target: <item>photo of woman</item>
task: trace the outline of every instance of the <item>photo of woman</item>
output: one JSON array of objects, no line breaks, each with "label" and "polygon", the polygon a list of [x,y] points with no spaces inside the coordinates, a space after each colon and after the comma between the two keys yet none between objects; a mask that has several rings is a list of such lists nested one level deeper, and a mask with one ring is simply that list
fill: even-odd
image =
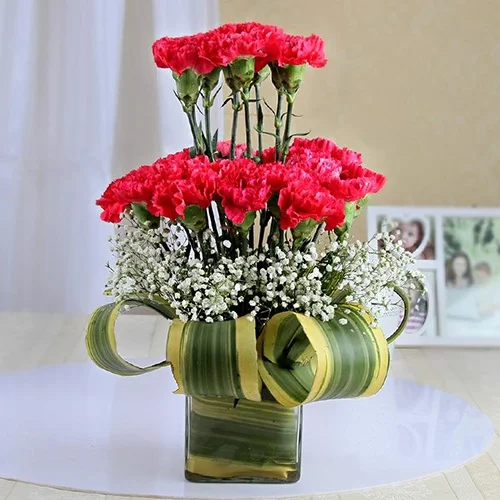
[{"label": "photo of woman", "polygon": [[467,288],[471,286],[473,282],[471,264],[470,259],[466,253],[462,251],[457,251],[450,256],[446,263],[446,286],[452,288],[460,289],[463,288]]},{"label": "photo of woman", "polygon": [[446,259],[445,266],[446,308],[446,335],[457,337],[500,337],[500,218],[446,217],[443,221],[443,233]]}]

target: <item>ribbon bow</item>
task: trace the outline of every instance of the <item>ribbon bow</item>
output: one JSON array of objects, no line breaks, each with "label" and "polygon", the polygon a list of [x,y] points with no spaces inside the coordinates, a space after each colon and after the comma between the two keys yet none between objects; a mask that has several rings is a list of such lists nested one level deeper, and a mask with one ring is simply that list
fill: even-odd
[{"label": "ribbon bow", "polygon": [[[395,291],[402,299],[405,307],[403,319],[397,330],[387,339],[380,328],[371,326],[372,320],[359,306],[351,304],[339,304],[334,321],[323,322],[301,314],[289,311],[276,314],[266,324],[261,334],[257,339],[254,317],[247,316],[232,320],[210,323],[194,321],[183,322],[175,318],[175,311],[161,299],[136,298],[105,305],[96,309],[89,319],[86,337],[86,345],[89,355],[96,365],[103,369],[121,376],[132,376],[145,373],[170,365],[178,387],[176,393],[191,396],[221,397],[261,401],[263,383],[278,403],[285,407],[293,407],[319,400],[370,396],[379,391],[385,382],[389,367],[389,355],[388,344],[396,339],[403,331],[409,315],[409,302],[404,291],[395,287]],[[139,367],[125,360],[118,354],[115,332],[116,320],[124,305],[149,307],[168,319],[172,319],[167,341],[166,360],[147,367]]]}]

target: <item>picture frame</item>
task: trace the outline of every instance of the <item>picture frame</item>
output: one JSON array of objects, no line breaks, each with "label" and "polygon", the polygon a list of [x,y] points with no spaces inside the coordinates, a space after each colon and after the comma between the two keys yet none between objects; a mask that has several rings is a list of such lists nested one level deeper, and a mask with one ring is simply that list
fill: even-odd
[{"label": "picture frame", "polygon": [[380,231],[388,231],[403,242],[403,246],[414,254],[417,268],[424,274],[428,295],[411,297],[412,309],[406,330],[395,343],[400,347],[421,345],[446,346],[500,346],[500,208],[413,207],[403,206],[371,206],[367,209],[369,238]]}]

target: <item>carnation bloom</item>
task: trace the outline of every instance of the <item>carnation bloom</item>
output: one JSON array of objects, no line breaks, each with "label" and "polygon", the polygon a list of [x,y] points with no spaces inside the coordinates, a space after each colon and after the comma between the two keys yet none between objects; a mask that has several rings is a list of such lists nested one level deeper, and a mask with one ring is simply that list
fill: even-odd
[{"label": "carnation bloom", "polygon": [[344,168],[338,178],[332,177],[325,181],[325,185],[331,193],[336,193],[338,197],[342,198],[349,202],[359,201],[369,194],[376,194],[384,185],[386,180],[384,175],[378,173],[362,167],[359,165],[353,165]]},{"label": "carnation bloom", "polygon": [[255,71],[259,72],[267,63],[277,58],[284,35],[284,31],[278,27],[254,22],[246,22],[248,23],[226,24],[206,33],[199,46],[200,57],[205,59],[216,67],[223,67],[228,65],[238,58],[255,57]]},{"label": "carnation bloom", "polygon": [[212,168],[208,157],[200,155],[189,159],[172,159],[165,161],[161,161],[160,172],[152,201],[153,214],[160,215],[175,221],[179,216],[183,218],[186,207],[194,204],[206,210],[213,199],[216,186],[216,174]]},{"label": "carnation bloom", "polygon": [[331,230],[341,225],[344,221],[345,216],[344,212],[345,206],[344,201],[334,197],[325,189],[320,186],[319,183],[309,176],[303,174],[298,175],[296,179],[289,182],[287,186],[280,191],[278,201],[278,205],[280,209],[280,226],[282,230],[291,229],[297,226],[300,222],[310,219],[320,222],[326,221],[326,229]]},{"label": "carnation bloom", "polygon": [[153,194],[156,181],[157,172],[152,166],[143,166],[112,182],[107,188],[103,194],[95,203],[103,209],[100,217],[103,221],[117,223],[121,221],[122,214],[131,203],[145,203],[149,210],[151,207],[151,201]]},{"label": "carnation bloom", "polygon": [[221,160],[212,165],[218,173],[217,188],[217,192],[221,199],[223,207],[228,218],[236,224],[241,224],[244,220],[247,213],[257,210],[265,208],[271,194],[271,190],[260,170],[260,166],[250,159],[243,158],[234,160]]},{"label": "carnation bloom", "polygon": [[169,37],[165,37],[155,41],[152,47],[153,54],[156,65],[160,68],[168,68],[180,75],[189,68],[199,74],[209,74],[216,66],[205,58],[200,57],[200,44],[206,35],[204,34],[193,35],[173,38]]},{"label": "carnation bloom", "polygon": [[[228,159],[230,156],[231,141],[221,141],[217,143],[217,153],[221,158]],[[235,147],[235,159],[243,158],[246,152],[247,148],[246,144],[237,144]],[[257,156],[257,150],[252,151],[253,156]]]},{"label": "carnation bloom", "polygon": [[189,148],[185,148],[181,151],[159,159],[152,165],[146,165],[132,171],[111,183],[100,198],[95,203],[103,209],[101,219],[107,222],[117,223],[121,221],[123,213],[131,203],[145,203],[148,210],[154,215],[158,215],[157,207],[153,203],[153,198],[158,188],[158,183],[167,179],[176,180],[185,177],[185,163],[190,160]]},{"label": "carnation bloom", "polygon": [[322,38],[313,34],[307,37],[296,35],[285,35],[280,46],[280,51],[277,60],[279,66],[292,65],[300,65],[307,64],[313,67],[320,68],[325,66],[327,62],[324,51],[324,42]]},{"label": "carnation bloom", "polygon": [[297,166],[308,172],[313,176],[317,178],[322,187],[326,188],[333,196],[351,202],[360,200],[369,194],[374,194],[382,188],[385,182],[385,176],[362,167],[362,158],[360,154],[347,148],[341,148],[332,141],[322,138],[312,139],[297,138],[291,147],[286,163],[291,166]]}]

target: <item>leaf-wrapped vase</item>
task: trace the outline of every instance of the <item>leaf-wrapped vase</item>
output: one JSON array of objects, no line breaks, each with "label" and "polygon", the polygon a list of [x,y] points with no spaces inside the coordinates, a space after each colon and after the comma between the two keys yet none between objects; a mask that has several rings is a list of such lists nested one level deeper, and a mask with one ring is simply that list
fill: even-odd
[{"label": "leaf-wrapped vase", "polygon": [[235,405],[235,400],[230,398],[186,397],[186,425],[185,476],[187,480],[194,482],[226,482],[293,483],[300,479],[301,458],[302,407],[285,408],[273,401],[255,402],[241,399]]},{"label": "leaf-wrapped vase", "polygon": [[275,314],[258,333],[252,316],[213,323],[173,320],[168,333],[166,361],[146,368],[140,368],[124,360],[117,352],[114,324],[120,309],[127,303],[146,305],[168,318],[173,318],[172,310],[163,303],[147,299],[134,299],[103,306],[94,312],[88,324],[86,342],[89,355],[98,366],[119,375],[136,375],[170,365],[178,387],[176,393],[186,395],[186,421],[185,478],[194,482],[231,482],[290,483],[300,480],[301,465],[302,405],[321,400],[370,396],[379,391],[385,382],[389,367],[389,343],[400,334],[408,315],[406,306],[404,320],[398,331],[386,340],[381,329],[372,325],[371,318],[357,306],[345,304],[339,306],[334,320],[325,322],[291,311]]}]

